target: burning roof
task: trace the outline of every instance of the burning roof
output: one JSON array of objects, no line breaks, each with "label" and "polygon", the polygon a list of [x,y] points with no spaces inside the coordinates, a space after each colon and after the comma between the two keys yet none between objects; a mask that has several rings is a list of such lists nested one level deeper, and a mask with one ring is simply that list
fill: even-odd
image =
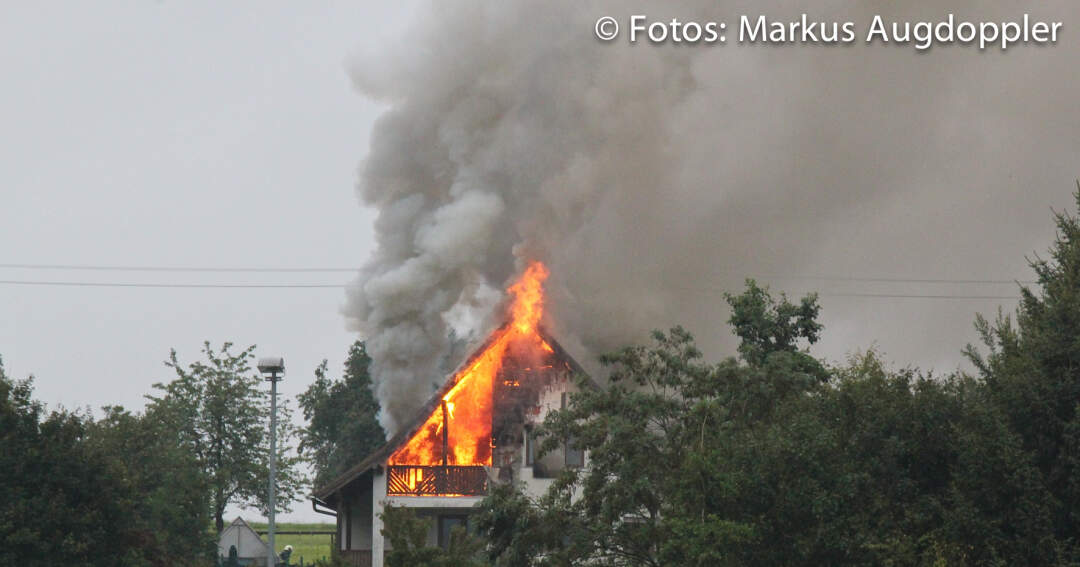
[{"label": "burning roof", "polygon": [[538,392],[556,379],[585,372],[540,326],[543,307],[543,282],[549,273],[542,263],[536,262],[529,266],[519,280],[507,289],[514,299],[508,311],[509,321],[494,331],[465,362],[461,364],[429,401],[417,412],[416,417],[383,446],[339,478],[315,492],[317,498],[327,498],[363,473],[385,462],[389,465],[478,467],[495,465],[497,449],[503,439],[511,439],[520,432],[523,412],[537,403]]}]

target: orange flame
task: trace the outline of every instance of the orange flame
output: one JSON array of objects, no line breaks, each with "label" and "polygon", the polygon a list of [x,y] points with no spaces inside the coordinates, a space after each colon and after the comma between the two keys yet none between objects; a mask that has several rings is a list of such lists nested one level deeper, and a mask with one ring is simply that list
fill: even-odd
[{"label": "orange flame", "polygon": [[543,313],[543,283],[550,273],[541,262],[532,262],[519,279],[506,290],[514,297],[510,310],[511,322],[497,332],[483,352],[476,356],[468,366],[456,375],[454,385],[442,398],[443,404],[433,412],[408,442],[390,456],[389,465],[492,465],[492,416],[494,383],[509,345],[521,341],[526,341],[536,348],[551,352],[552,348],[536,332]]},{"label": "orange flame", "polygon": [[522,277],[515,283],[508,288],[508,292],[516,297],[511,309],[512,322],[517,331],[524,335],[533,332],[542,315],[543,299],[543,282],[547,279],[549,272],[541,262],[533,262],[528,267]]}]

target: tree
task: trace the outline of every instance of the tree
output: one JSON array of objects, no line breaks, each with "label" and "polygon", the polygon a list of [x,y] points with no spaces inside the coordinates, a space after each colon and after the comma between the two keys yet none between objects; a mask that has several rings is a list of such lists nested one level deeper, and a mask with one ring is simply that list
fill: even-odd
[{"label": "tree", "polygon": [[[1028,262],[1037,274],[1037,288],[1020,286],[1021,298],[1015,321],[1001,312],[993,323],[980,315],[976,319],[976,328],[989,352],[985,356],[969,344],[965,352],[989,387],[995,401],[1010,421],[1010,426],[1021,438],[1024,450],[1030,452],[1052,497],[1055,533],[1059,541],[1071,541],[1073,559],[1080,558],[1075,536],[1080,532],[1080,339],[1080,219],[1066,212],[1055,213],[1057,236],[1046,259],[1037,256]],[[1080,208],[1080,185],[1074,199]]]},{"label": "tree", "polygon": [[0,563],[26,565],[47,565],[53,563],[119,565],[126,554],[126,546],[110,547],[110,541],[123,531],[124,522],[123,505],[108,474],[108,467],[102,456],[85,451],[83,445],[88,419],[81,414],[62,411],[46,413],[44,407],[32,398],[32,380],[10,381],[0,369],[0,485],[4,486],[4,495],[0,502]]},{"label": "tree", "polygon": [[513,487],[497,487],[483,504],[477,521],[496,566],[563,565],[653,566],[662,565],[924,565],[1069,564],[1068,542],[1054,534],[1051,498],[1035,464],[986,383],[960,374],[936,378],[913,369],[888,370],[873,351],[852,357],[846,365],[828,368],[797,347],[797,340],[815,341],[820,329],[812,296],[796,307],[783,298],[778,302],[751,281],[743,295],[729,297],[742,358],[706,364],[685,329],[654,333],[652,345],[628,347],[601,359],[612,368],[609,386],[597,390],[583,386],[566,409],[550,413],[538,432],[547,451],[570,439],[588,452],[588,468],[567,471],[535,502]]},{"label": "tree", "polygon": [[846,365],[833,368],[830,383],[808,395],[790,399],[773,422],[731,440],[725,456],[716,461],[744,474],[743,491],[726,506],[731,513],[755,519],[755,530],[767,544],[754,549],[750,563],[911,565],[916,564],[1056,564],[1057,552],[1043,544],[1050,534],[1046,497],[1033,467],[1001,413],[989,402],[985,385],[959,374],[941,377],[925,375],[913,369],[888,370],[874,351],[852,357]]},{"label": "tree", "polygon": [[738,548],[756,538],[750,524],[728,518],[721,504],[731,497],[739,479],[713,461],[736,421],[764,419],[763,409],[775,405],[754,399],[759,388],[746,386],[766,373],[729,359],[718,365],[706,364],[688,332],[677,327],[667,333],[655,332],[653,347],[632,346],[601,358],[611,369],[609,386],[600,390],[582,387],[565,410],[552,412],[536,434],[544,438],[541,450],[552,450],[568,438],[589,453],[588,469],[567,469],[540,501],[532,504],[520,496],[496,493],[485,502],[478,524],[490,543],[493,559],[500,565],[738,565]]},{"label": "tree", "polygon": [[746,290],[740,295],[725,293],[725,298],[732,310],[728,323],[740,339],[738,351],[743,360],[752,367],[764,367],[772,360],[785,359],[784,364],[793,365],[800,372],[809,373],[821,381],[827,380],[827,374],[821,364],[799,348],[801,342],[815,344],[824,326],[817,321],[820,311],[816,293],[805,295],[797,305],[789,302],[785,294],[781,294],[779,301],[773,299],[767,287],[761,287],[752,279],[746,279]]},{"label": "tree", "polygon": [[382,534],[391,545],[386,557],[386,566],[391,567],[481,567],[486,564],[481,561],[480,554],[483,545],[481,541],[473,537],[460,525],[453,528],[446,548],[427,546],[427,536],[432,526],[432,519],[418,516],[413,510],[403,507],[388,506],[380,516],[384,523]]},{"label": "tree", "polygon": [[188,465],[165,432],[149,432],[145,421],[115,409],[97,423],[87,413],[60,411],[47,412],[42,404],[33,399],[32,380],[14,381],[7,378],[0,364],[0,486],[5,487],[0,503],[0,563],[25,566],[68,565],[124,566],[201,565],[211,560],[212,545],[206,533],[206,515],[200,511],[200,471]]},{"label": "tree", "polygon": [[143,414],[134,414],[117,405],[104,408],[105,415],[89,428],[87,438],[88,450],[109,457],[112,478],[124,483],[132,496],[123,503],[142,554],[154,566],[185,565],[205,565],[213,561],[216,554],[216,543],[207,531],[210,510],[207,488],[207,477],[195,456],[184,448],[179,435],[161,422]]},{"label": "tree", "polygon": [[[538,432],[544,450],[552,450],[570,438],[590,455],[587,470],[567,470],[540,502],[528,504],[519,497],[497,493],[485,503],[478,525],[491,543],[493,560],[504,565],[568,565],[590,563],[605,565],[743,565],[747,548],[762,540],[753,515],[733,515],[730,508],[746,479],[743,471],[721,461],[732,456],[726,452],[737,437],[776,420],[784,403],[819,387],[828,376],[822,365],[797,347],[800,340],[815,342],[821,329],[815,295],[807,297],[796,307],[784,297],[778,302],[750,279],[745,294],[727,297],[732,309],[731,323],[742,340],[739,351],[745,363],[730,358],[718,364],[705,363],[690,334],[680,327],[653,334],[653,347],[633,346],[600,358],[611,370],[608,387],[596,391],[583,385],[566,410],[552,412]],[[506,521],[516,516],[526,521]]]},{"label": "tree", "polygon": [[586,563],[604,565],[740,565],[746,547],[760,540],[752,517],[736,517],[728,508],[745,480],[742,471],[720,462],[733,439],[741,432],[771,421],[785,401],[818,387],[828,377],[822,365],[798,348],[799,341],[815,342],[821,329],[815,295],[808,296],[796,307],[784,297],[778,302],[750,279],[745,294],[726,297],[733,310],[730,322],[742,340],[739,350],[745,363],[730,358],[718,364],[705,363],[690,334],[680,327],[653,334],[653,347],[633,346],[600,358],[611,370],[608,387],[596,391],[583,385],[566,410],[552,412],[537,433],[545,438],[541,450],[553,450],[569,438],[590,455],[587,470],[567,470],[540,502],[530,503],[522,496],[497,492],[485,502],[478,524],[491,544],[492,558],[500,565],[573,565]]},{"label": "tree", "polygon": [[741,340],[738,350],[743,359],[752,365],[762,365],[770,354],[777,352],[798,352],[798,341],[805,339],[810,345],[817,341],[823,326],[817,321],[820,311],[816,294],[810,294],[804,297],[798,305],[788,302],[786,295],[782,294],[779,303],[773,299],[767,287],[761,287],[752,279],[746,279],[746,291],[738,295],[725,292],[724,297],[732,309],[732,314],[728,322]]},{"label": "tree", "polygon": [[321,485],[353,466],[385,442],[385,433],[377,419],[379,406],[371,390],[371,379],[368,371],[371,360],[362,341],[356,341],[349,350],[342,379],[332,381],[328,378],[327,361],[323,361],[315,371],[316,380],[298,398],[308,425],[301,433],[300,449],[314,466],[316,485]]},{"label": "tree", "polygon": [[[254,344],[237,353],[229,352],[233,344],[226,342],[217,353],[207,341],[201,349],[207,359],[182,366],[174,348],[165,364],[175,372],[176,378],[167,384],[155,383],[154,388],[164,392],[160,397],[149,396],[148,415],[178,432],[182,446],[192,454],[208,476],[208,487],[211,513],[218,534],[224,527],[224,511],[229,504],[258,507],[266,514],[269,459],[269,392],[263,387],[261,378],[251,368]],[[297,465],[298,458],[290,452],[290,443],[295,434],[287,404],[279,405],[277,440],[277,509],[286,511],[297,497],[302,484]]]}]

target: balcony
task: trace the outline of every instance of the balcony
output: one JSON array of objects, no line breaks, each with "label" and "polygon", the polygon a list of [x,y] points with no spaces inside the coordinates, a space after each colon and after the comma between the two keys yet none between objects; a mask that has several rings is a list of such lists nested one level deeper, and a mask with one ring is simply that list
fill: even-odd
[{"label": "balcony", "polygon": [[371,550],[350,550],[348,551],[339,551],[339,556],[343,563],[350,567],[371,567],[372,563],[372,554]]},{"label": "balcony", "polygon": [[486,496],[488,477],[484,466],[423,466],[391,465],[387,468],[387,494],[403,496]]}]

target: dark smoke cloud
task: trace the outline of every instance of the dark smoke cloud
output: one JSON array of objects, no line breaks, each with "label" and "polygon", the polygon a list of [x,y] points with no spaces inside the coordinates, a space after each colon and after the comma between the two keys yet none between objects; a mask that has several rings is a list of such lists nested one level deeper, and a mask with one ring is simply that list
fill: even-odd
[{"label": "dark smoke cloud", "polygon": [[[835,278],[862,276],[909,278],[1027,278],[1025,255],[1045,248],[1052,236],[1049,207],[1067,207],[1080,148],[1078,3],[1064,0],[1022,5],[1004,1],[836,1],[824,3],[699,1],[680,4],[570,1],[494,2],[475,0],[426,5],[411,32],[396,45],[350,61],[350,73],[359,91],[389,104],[372,137],[359,182],[362,201],[379,209],[378,248],[349,293],[343,312],[370,345],[384,424],[394,430],[430,393],[446,367],[450,329],[482,331],[494,324],[504,285],[533,257],[551,266],[549,325],[578,354],[594,354],[644,337],[649,330],[680,323],[691,329],[711,356],[731,353],[722,290],[738,290],[744,277],[756,276],[780,291],[822,291],[827,337],[815,352],[833,358],[876,341],[895,361],[955,369],[975,311],[993,311],[1001,301],[848,297],[843,293],[1015,295],[1015,286],[851,282]],[[598,16],[642,13],[658,19],[736,20],[740,13],[795,20],[805,9],[812,19],[855,21],[862,35],[874,13],[896,20],[940,20],[950,12],[971,20],[1013,20],[1027,11],[1035,18],[1066,22],[1061,40],[1055,47],[1016,47],[1006,51],[941,46],[920,54],[909,45],[785,46],[682,47],[599,43],[591,32]]]}]

